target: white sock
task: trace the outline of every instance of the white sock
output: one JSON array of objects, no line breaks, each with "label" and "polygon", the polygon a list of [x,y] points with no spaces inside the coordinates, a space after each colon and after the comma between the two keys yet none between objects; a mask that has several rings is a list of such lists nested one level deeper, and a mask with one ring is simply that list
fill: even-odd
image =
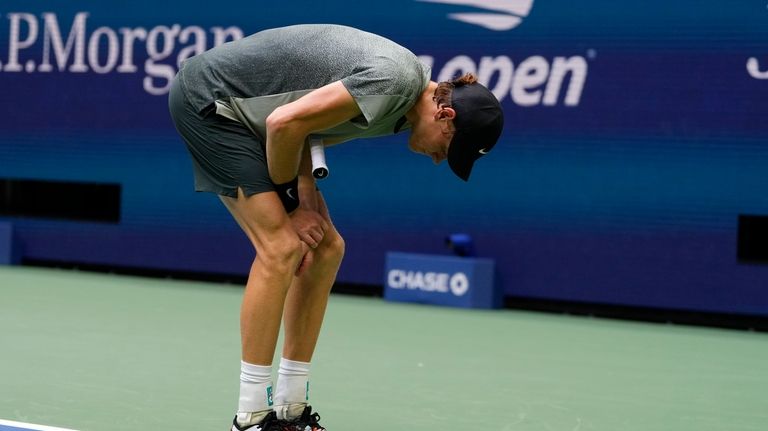
[{"label": "white sock", "polygon": [[258,423],[272,410],[273,401],[272,396],[271,365],[265,366],[252,364],[241,361],[240,388],[240,394],[238,407],[237,420],[240,425],[246,426]]},{"label": "white sock", "polygon": [[300,416],[309,401],[309,377],[310,363],[289,360],[285,358],[281,358],[278,375],[277,387],[275,393],[275,410],[279,419],[291,420]]}]

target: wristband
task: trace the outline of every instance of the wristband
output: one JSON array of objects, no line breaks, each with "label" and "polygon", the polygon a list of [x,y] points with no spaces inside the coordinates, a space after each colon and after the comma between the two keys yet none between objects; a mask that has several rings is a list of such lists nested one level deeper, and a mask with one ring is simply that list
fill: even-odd
[{"label": "wristband", "polygon": [[286,183],[280,184],[275,184],[275,189],[287,213],[290,213],[296,209],[299,205],[298,182],[298,176]]}]

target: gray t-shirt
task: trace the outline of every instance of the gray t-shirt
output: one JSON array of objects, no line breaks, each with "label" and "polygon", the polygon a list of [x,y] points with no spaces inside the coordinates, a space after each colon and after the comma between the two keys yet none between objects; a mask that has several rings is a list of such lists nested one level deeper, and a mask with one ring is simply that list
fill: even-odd
[{"label": "gray t-shirt", "polygon": [[265,136],[265,122],[268,115],[276,108],[297,99],[313,90],[340,80],[359,106],[362,115],[336,127],[317,133],[321,137],[331,138],[339,142],[357,138],[390,135],[402,124],[401,118],[416,102],[429,83],[430,70],[409,50],[383,37],[349,27],[334,25],[299,25],[262,31],[237,41],[230,42],[189,59],[183,64],[180,76],[189,100],[199,112],[215,104],[217,113],[242,123],[259,136]]}]

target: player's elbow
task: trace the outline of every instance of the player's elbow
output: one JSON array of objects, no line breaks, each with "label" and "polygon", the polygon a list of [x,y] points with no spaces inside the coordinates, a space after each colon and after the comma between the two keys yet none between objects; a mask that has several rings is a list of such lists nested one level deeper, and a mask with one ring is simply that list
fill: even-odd
[{"label": "player's elbow", "polygon": [[289,135],[293,138],[304,138],[300,135],[306,136],[301,126],[301,122],[292,114],[292,110],[283,106],[277,108],[267,116],[265,122],[267,133],[273,137],[277,136],[284,137]]},{"label": "player's elbow", "polygon": [[268,115],[265,121],[266,131],[271,134],[279,133],[288,128],[289,121],[289,116],[284,113],[284,110],[279,107]]}]

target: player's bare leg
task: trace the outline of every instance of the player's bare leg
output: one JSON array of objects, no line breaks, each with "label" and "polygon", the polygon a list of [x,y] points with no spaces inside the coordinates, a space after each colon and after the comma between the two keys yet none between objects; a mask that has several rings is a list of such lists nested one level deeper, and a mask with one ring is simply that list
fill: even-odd
[{"label": "player's bare leg", "polygon": [[307,270],[294,280],[287,295],[284,314],[285,338],[275,401],[275,408],[279,418],[302,422],[298,429],[322,429],[318,423],[319,417],[312,414],[308,405],[309,399],[309,365],[318,339],[330,292],[343,257],[345,244],[342,238],[331,223],[324,201],[318,192],[319,211],[326,219],[331,227],[326,232],[322,242],[313,251],[312,265]]},{"label": "player's bare leg", "polygon": [[223,202],[251,241],[257,251],[257,255],[251,267],[241,307],[241,332],[242,352],[241,387],[237,418],[232,430],[260,423],[255,429],[267,428],[263,422],[273,419],[272,403],[271,366],[275,351],[286,294],[293,280],[296,269],[307,248],[299,239],[292,227],[279,199],[275,193],[261,193],[246,198],[239,191],[237,199],[221,197]]}]

